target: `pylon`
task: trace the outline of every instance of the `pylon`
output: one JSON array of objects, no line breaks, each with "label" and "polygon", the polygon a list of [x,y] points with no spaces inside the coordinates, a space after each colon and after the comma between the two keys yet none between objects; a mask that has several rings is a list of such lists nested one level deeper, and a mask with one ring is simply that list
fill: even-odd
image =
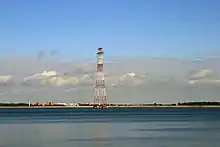
[{"label": "pylon", "polygon": [[103,53],[102,48],[98,48],[97,57],[97,69],[95,81],[94,92],[94,104],[99,105],[106,105],[107,103],[107,98],[106,87],[106,83],[104,78],[103,67],[103,57],[104,51]]}]

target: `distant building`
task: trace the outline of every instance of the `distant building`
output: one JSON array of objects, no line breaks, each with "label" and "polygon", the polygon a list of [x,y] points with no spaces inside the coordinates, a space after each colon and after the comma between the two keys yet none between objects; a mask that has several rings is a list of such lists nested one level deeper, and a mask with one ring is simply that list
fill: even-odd
[{"label": "distant building", "polygon": [[79,106],[79,104],[77,103],[70,103],[67,105],[72,106]]},{"label": "distant building", "polygon": [[65,103],[56,103],[56,105],[68,106],[67,105],[69,104]]},{"label": "distant building", "polygon": [[44,102],[32,102],[31,105],[36,106],[45,106],[46,103]]}]

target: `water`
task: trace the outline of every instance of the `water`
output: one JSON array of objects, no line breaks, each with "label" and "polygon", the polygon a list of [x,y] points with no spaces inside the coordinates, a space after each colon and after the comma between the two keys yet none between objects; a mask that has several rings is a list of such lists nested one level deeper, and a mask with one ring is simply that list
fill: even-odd
[{"label": "water", "polygon": [[0,109],[0,147],[83,147],[219,147],[220,143],[220,109],[216,108],[143,108],[97,109],[76,109]]}]

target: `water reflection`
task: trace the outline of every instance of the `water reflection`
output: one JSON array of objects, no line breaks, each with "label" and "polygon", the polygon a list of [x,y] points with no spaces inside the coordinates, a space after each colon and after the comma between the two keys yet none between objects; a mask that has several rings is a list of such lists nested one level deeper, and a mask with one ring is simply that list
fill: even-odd
[{"label": "water reflection", "polygon": [[112,141],[109,135],[108,128],[108,124],[104,123],[92,123],[90,124],[85,125],[81,124],[81,125],[78,124],[75,130],[78,133],[74,133],[70,134],[69,132],[69,138],[65,141],[63,142],[69,143],[72,145],[84,146],[88,146],[93,147],[91,146],[98,147],[105,147],[111,145]]},{"label": "water reflection", "polygon": [[95,130],[97,137],[97,142],[96,143],[97,147],[104,147],[104,136],[106,135],[106,131],[105,124],[99,124],[99,123],[95,125]]}]

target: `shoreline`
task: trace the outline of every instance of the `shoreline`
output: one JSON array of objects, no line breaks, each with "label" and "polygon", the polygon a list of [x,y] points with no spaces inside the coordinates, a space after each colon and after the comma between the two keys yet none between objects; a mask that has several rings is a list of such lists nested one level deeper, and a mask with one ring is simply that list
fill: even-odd
[{"label": "shoreline", "polygon": [[[107,108],[220,108],[220,105],[207,105],[189,106],[185,105],[170,106],[163,105],[165,106],[107,106]],[[27,106],[0,106],[0,109],[4,109],[5,108],[9,109],[18,108],[18,109],[21,108],[55,108],[59,109],[66,108],[93,108],[93,106],[29,106],[31,107]],[[106,109],[105,107],[104,109]]]}]

